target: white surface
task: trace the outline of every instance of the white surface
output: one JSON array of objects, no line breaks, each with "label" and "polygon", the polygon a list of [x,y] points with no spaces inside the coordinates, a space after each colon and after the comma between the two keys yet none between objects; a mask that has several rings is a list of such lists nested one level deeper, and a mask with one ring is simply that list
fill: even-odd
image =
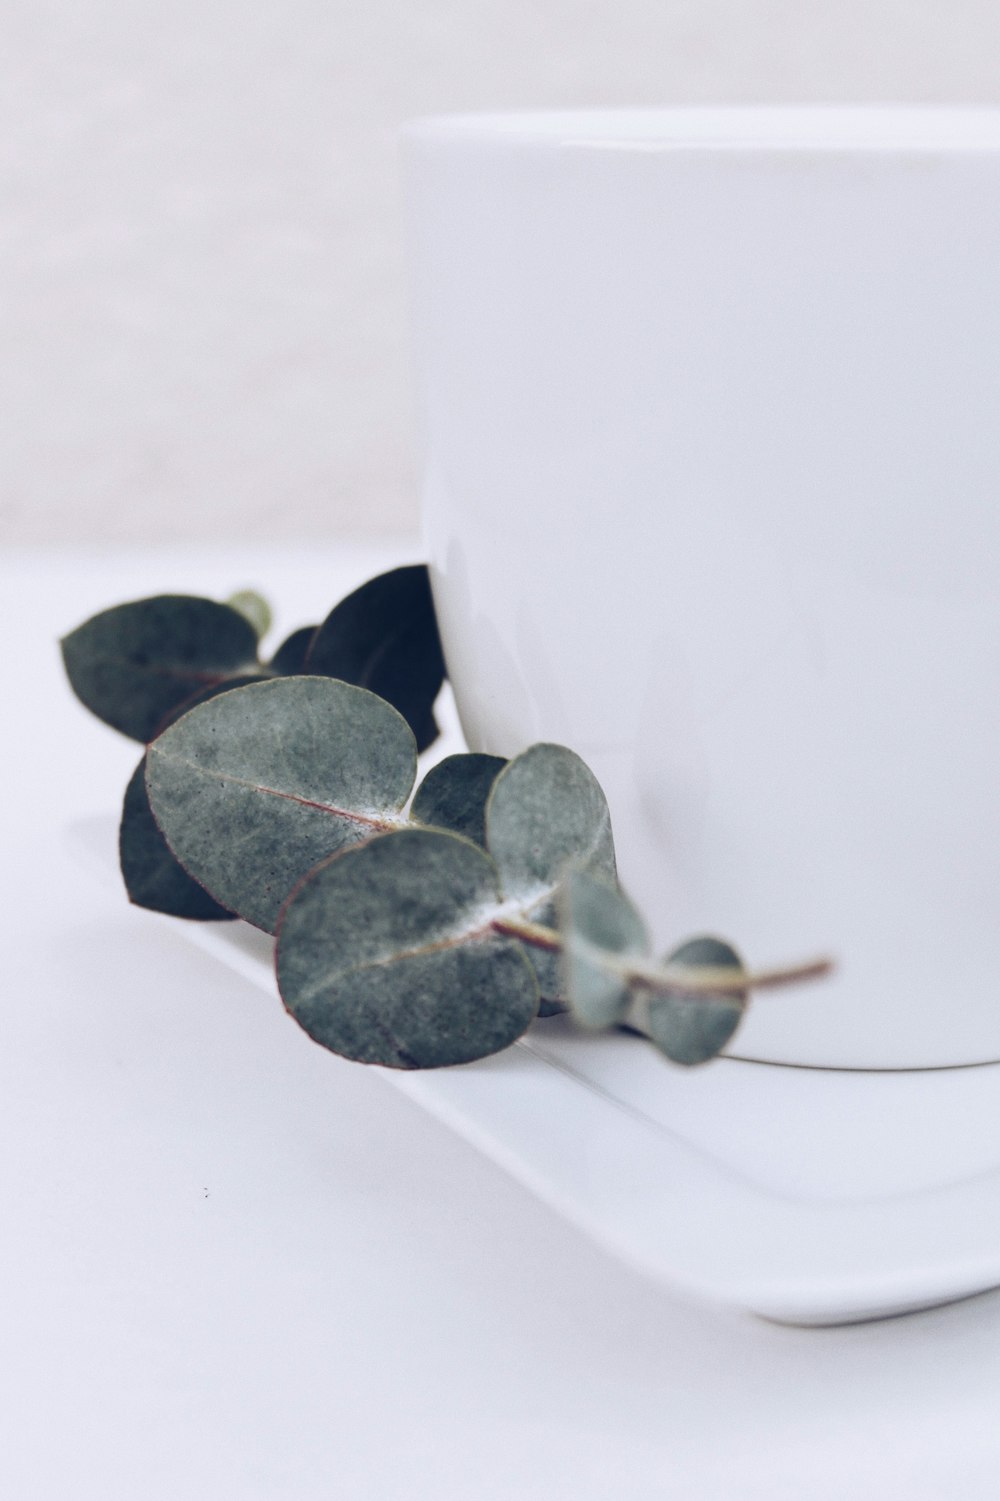
[{"label": "white surface", "polygon": [[0,539],[226,537],[248,524],[270,530],[278,520],[304,537],[415,524],[394,132],[409,117],[434,111],[731,100],[1000,100],[1000,11],[992,0],[487,0],[257,0],[253,7],[224,0],[87,0],[81,4],[5,0],[0,55],[0,407],[5,417],[0,456]]},{"label": "white surface", "polygon": [[[783,1322],[822,1325],[889,1316],[1000,1286],[1000,1066],[902,1073],[858,1073],[783,1067],[728,1058],[691,1073],[669,1069],[652,1049],[620,1036],[586,1037],[561,1018],[538,1024],[504,1054],[463,1068],[413,1073],[382,1069],[381,1076],[420,1103],[622,1260],[672,1287]],[[171,929],[276,999],[273,941],[243,924],[170,923]],[[68,833],[84,864],[110,881],[117,876],[115,820],[110,818],[73,825]]]},{"label": "white surface", "polygon": [[0,1491],[18,1500],[323,1501],[336,1494],[378,1501],[548,1501],[561,1494],[592,1501],[841,1501],[844,1496],[906,1495],[909,1501],[994,1501],[1000,1456],[1000,1298],[995,1294],[894,1322],[822,1331],[789,1330],[689,1303],[622,1268],[378,1079],[309,1045],[280,1011],[205,957],[86,877],[64,852],[56,830],[68,819],[114,805],[137,754],[77,707],[60,680],[52,638],[104,604],[167,587],[224,593],[239,583],[270,584],[282,601],[280,626],[300,624],[376,564],[340,549],[326,560],[315,551],[295,561],[269,554],[28,558],[4,563],[0,577],[8,655],[8,701],[31,709],[23,739],[4,738],[3,885],[9,937],[0,1054],[0,1200]]},{"label": "white surface", "polygon": [[1000,110],[702,109],[427,121],[410,130],[407,155],[424,438],[425,525],[447,661],[471,747],[509,756],[537,739],[567,743],[585,757],[608,792],[624,884],[670,940],[680,931],[730,934],[754,966],[832,952],[839,970],[825,986],[775,994],[749,1016],[741,1047],[753,1056],[796,1063],[893,1068],[975,1063],[1000,1059],[996,891],[1000,885],[1000,698],[984,690],[1000,667],[1000,606],[996,586],[1000,453],[993,431],[1000,367]]}]

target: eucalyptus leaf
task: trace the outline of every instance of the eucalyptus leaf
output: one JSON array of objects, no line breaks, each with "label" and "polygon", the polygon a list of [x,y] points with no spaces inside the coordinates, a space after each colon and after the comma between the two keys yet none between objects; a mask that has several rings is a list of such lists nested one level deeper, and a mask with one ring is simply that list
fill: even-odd
[{"label": "eucalyptus leaf", "polygon": [[67,675],[77,697],[98,717],[127,736],[144,743],[154,735],[167,716],[198,691],[237,673],[257,669],[257,636],[248,619],[230,606],[197,596],[162,595],[116,606],[97,614],[63,638],[61,648]]},{"label": "eucalyptus leaf", "polygon": [[572,1015],[583,1026],[600,1029],[623,1021],[631,1001],[626,975],[607,960],[644,957],[649,953],[649,936],[643,919],[620,887],[586,871],[572,870],[563,880],[558,899],[559,927],[563,945],[562,968],[564,992]]},{"label": "eucalyptus leaf", "polygon": [[[610,815],[605,796],[596,778],[579,756],[562,746],[540,742],[513,759],[499,774],[488,799],[486,813],[487,847],[496,860],[507,896],[522,903],[529,920],[552,928],[556,923],[555,890],[570,866],[615,879],[616,873]],[[532,948],[528,954],[537,974],[542,995],[547,1002],[560,998],[561,978],[560,954]]]},{"label": "eucalyptus leaf", "polygon": [[145,782],[146,756],[137,767],[126,789],[119,831],[119,861],[124,882],[131,902],[141,907],[174,916],[195,920],[232,920],[234,915],[214,900],[184,869],[173,855],[156,822],[150,807]]},{"label": "eucalyptus leaf", "polygon": [[[748,993],[709,992],[694,996],[679,991],[672,993],[657,992],[650,996],[648,1010],[648,1034],[659,1049],[674,1062],[688,1066],[704,1063],[718,1055],[735,1033],[748,1003]],[[703,936],[687,941],[667,956],[666,965],[694,970],[700,968],[733,969],[736,977],[745,972],[741,958],[731,945],[715,937]]]},{"label": "eucalyptus leaf", "polygon": [[236,610],[247,619],[259,640],[264,637],[271,628],[272,614],[268,601],[260,594],[253,590],[240,590],[231,595],[226,602],[232,608]]},{"label": "eucalyptus leaf", "polygon": [[289,1012],[315,1041],[349,1059],[403,1069],[428,1068],[469,1062],[504,1049],[523,1033],[538,1010],[538,985],[518,943],[490,931],[488,914],[502,902],[495,863],[481,848],[460,836],[439,831],[412,828],[376,837],[325,862],[297,887],[283,910],[278,930],[277,969],[280,992]]},{"label": "eucalyptus leaf", "polygon": [[429,771],[415,793],[410,812],[411,818],[417,822],[461,834],[485,847],[485,813],[486,803],[497,775],[507,764],[506,759],[479,753],[467,753],[446,757]]},{"label": "eucalyptus leaf", "polygon": [[486,805],[487,845],[500,868],[507,896],[530,902],[554,886],[568,867],[616,873],[610,816],[605,796],[596,778],[580,757],[566,747],[542,742],[526,749],[499,773]]},{"label": "eucalyptus leaf", "polygon": [[303,669],[308,673],[328,675],[371,690],[392,704],[410,724],[421,752],[435,740],[439,732],[432,710],[446,673],[426,564],[404,566],[373,578],[342,600],[317,629]]},{"label": "eucalyptus leaf", "polygon": [[403,718],[381,699],[363,689],[323,677],[299,676],[266,680],[229,691],[189,711],[149,747],[146,782],[153,813],[171,849],[187,871],[223,905],[265,931],[273,931],[282,902],[294,886],[317,863],[341,848],[398,824],[416,774],[416,745]]},{"label": "eucalyptus leaf", "polygon": [[265,677],[261,671],[250,674],[239,674],[221,679],[200,689],[170,710],[158,727],[154,739],[179,718],[197,706],[232,690],[262,681]]},{"label": "eucalyptus leaf", "polygon": [[317,629],[314,624],[294,630],[280,645],[271,660],[269,666],[272,673],[282,676],[301,674],[305,672],[306,659]]}]

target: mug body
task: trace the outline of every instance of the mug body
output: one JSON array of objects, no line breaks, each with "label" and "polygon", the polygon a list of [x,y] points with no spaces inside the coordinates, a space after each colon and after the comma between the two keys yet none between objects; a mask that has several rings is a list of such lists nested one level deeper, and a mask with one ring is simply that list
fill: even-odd
[{"label": "mug body", "polygon": [[590,763],[610,798],[621,877],[665,947],[700,931],[726,936],[754,968],[830,952],[838,963],[831,980],[757,997],[732,1051],[773,1061],[860,1068],[935,1067],[1000,1059],[1000,110],[820,107],[452,117],[415,123],[404,136],[426,541],[450,674],[469,746],[507,756],[540,739],[568,744]]}]

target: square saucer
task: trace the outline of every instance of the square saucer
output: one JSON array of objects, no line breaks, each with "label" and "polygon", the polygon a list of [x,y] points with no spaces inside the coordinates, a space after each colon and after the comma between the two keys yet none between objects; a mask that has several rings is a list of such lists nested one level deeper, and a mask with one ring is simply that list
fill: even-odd
[{"label": "square saucer", "polygon": [[[921,1309],[1000,1285],[1000,1064],[922,1071],[866,1072],[767,1064],[726,1056],[691,1072],[672,1066],[642,1040],[625,1034],[585,1035],[559,1016],[537,1023],[505,1053],[469,1065],[422,1072],[375,1070],[492,1159],[613,1255],[678,1290],[786,1323],[817,1325],[858,1321]],[[243,923],[205,924],[161,918],[172,930],[233,969],[277,1003],[271,938]],[[115,879],[113,826],[103,818],[73,825],[70,841],[80,856]]]}]

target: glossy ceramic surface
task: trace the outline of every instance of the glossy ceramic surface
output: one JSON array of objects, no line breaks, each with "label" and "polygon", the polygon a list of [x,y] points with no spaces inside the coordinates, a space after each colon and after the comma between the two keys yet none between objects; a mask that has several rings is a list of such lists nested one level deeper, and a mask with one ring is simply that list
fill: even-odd
[{"label": "glossy ceramic surface", "polygon": [[1000,111],[817,109],[646,112],[642,114],[457,118],[416,124],[405,140],[427,543],[461,722],[472,746],[507,755],[540,738],[571,744],[594,766],[612,801],[622,876],[667,942],[699,930],[724,933],[757,965],[831,951],[840,963],[835,980],[760,1000],[741,1035],[741,1052],[777,1060],[857,1067],[935,1066],[1000,1058],[1000,590],[1000,445],[995,437],[1000,370]]},{"label": "glossy ceramic surface", "polygon": [[[621,1035],[587,1036],[555,1018],[538,1024],[507,1052],[472,1065],[421,1072],[375,1070],[464,1137],[615,1256],[670,1288],[782,1322],[811,1325],[853,1322],[913,1311],[1000,1285],[1000,1067],[883,1073],[791,1068],[726,1058],[689,1073],[673,1068],[642,1042]],[[274,995],[272,942],[244,924],[199,924],[163,919],[172,928]]]},{"label": "glossy ceramic surface", "polygon": [[[861,1072],[790,1067],[746,1061],[739,1032],[731,1056],[692,1071],[674,1068],[644,1042],[621,1034],[583,1035],[559,1017],[536,1023],[514,1047],[472,1065],[419,1072],[375,1069],[619,1259],[669,1287],[783,1322],[815,1325],[851,1322],[907,1312],[1000,1286],[1000,1065],[921,1071]],[[272,938],[242,923],[199,923],[142,915],[175,939],[192,943],[263,991],[277,1010]],[[120,892],[114,819],[99,818],[74,824],[69,835],[76,855]],[[435,756],[457,748],[453,737],[435,748]],[[205,972],[206,996],[213,986],[210,966]]]}]

